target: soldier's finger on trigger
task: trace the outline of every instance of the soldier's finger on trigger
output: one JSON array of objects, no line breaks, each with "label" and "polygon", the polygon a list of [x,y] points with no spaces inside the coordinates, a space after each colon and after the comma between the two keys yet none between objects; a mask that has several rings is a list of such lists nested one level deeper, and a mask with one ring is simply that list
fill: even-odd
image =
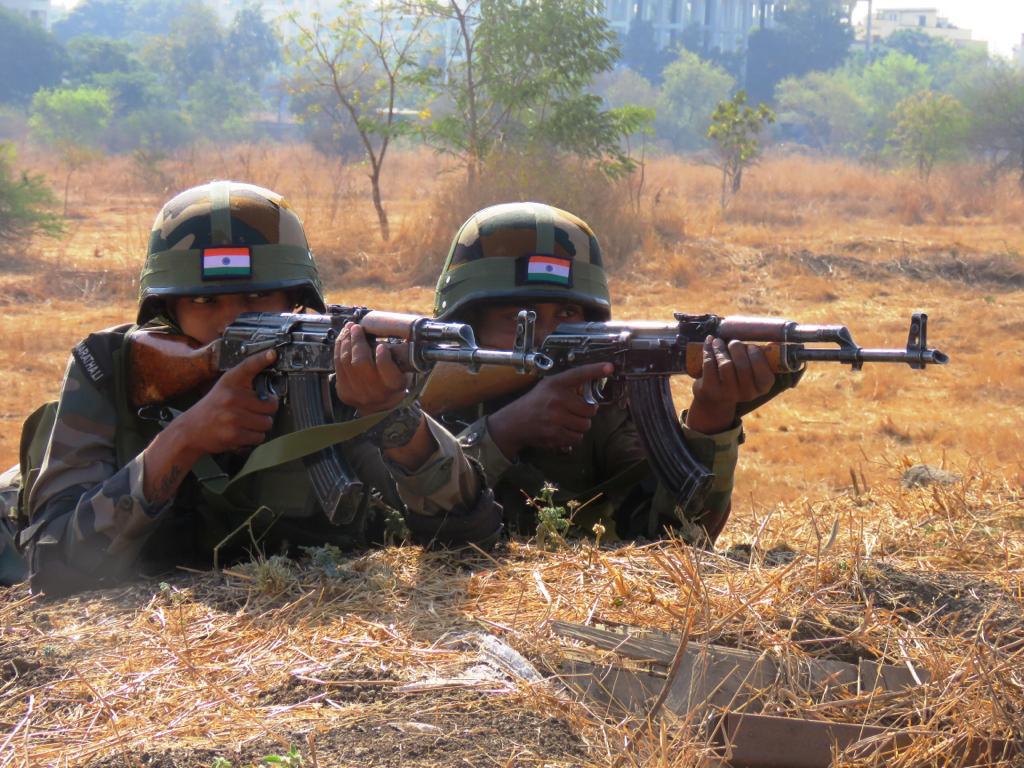
[{"label": "soldier's finger on trigger", "polygon": [[229,384],[245,387],[251,387],[253,379],[276,359],[276,351],[269,350],[264,353],[250,356],[245,358],[235,366],[223,374],[222,380],[226,380]]}]

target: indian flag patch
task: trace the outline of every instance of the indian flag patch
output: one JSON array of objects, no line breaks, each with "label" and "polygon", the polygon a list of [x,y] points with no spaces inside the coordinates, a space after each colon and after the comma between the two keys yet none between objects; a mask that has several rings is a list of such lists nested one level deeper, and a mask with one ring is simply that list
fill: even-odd
[{"label": "indian flag patch", "polygon": [[202,279],[247,278],[251,277],[251,262],[250,249],[246,247],[222,247],[202,249]]},{"label": "indian flag patch", "polygon": [[523,283],[547,283],[564,286],[571,285],[572,261],[569,259],[544,255],[531,255],[526,258],[522,273]]}]

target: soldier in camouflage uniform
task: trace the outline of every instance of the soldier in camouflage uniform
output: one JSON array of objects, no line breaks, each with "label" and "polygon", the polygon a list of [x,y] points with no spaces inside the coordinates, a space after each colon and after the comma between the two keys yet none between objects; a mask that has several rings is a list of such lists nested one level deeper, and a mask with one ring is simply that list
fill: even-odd
[{"label": "soldier in camouflage uniform", "polygon": [[[734,472],[743,432],[738,416],[791,383],[777,381],[759,347],[710,339],[705,343],[703,376],[694,383],[694,402],[682,415],[684,436],[693,455],[716,475],[711,491],[701,509],[680,509],[646,466],[645,454],[628,408],[587,405],[580,392],[581,384],[608,376],[611,364],[586,365],[542,380],[524,394],[478,404],[462,413],[446,414],[443,420],[458,436],[466,452],[482,463],[511,529],[529,534],[536,528],[535,511],[525,499],[536,498],[545,480],[559,487],[559,499],[591,500],[574,515],[575,531],[585,533],[601,522],[609,539],[655,538],[671,527],[692,544],[712,545],[729,515]],[[471,323],[482,346],[508,348],[513,344],[516,316],[522,308],[536,311],[538,344],[561,322],[607,321],[612,313],[599,243],[587,224],[570,213],[534,202],[492,206],[473,215],[457,233],[436,287],[434,316]]]},{"label": "soldier in camouflage uniform", "polygon": [[[28,496],[30,523],[21,536],[27,544],[32,587],[52,595],[112,584],[136,573],[154,574],[178,565],[208,565],[216,547],[220,560],[251,556],[255,544],[269,554],[328,543],[351,549],[380,538],[383,509],[399,510],[414,538],[451,544],[492,542],[501,530],[500,512],[477,464],[467,459],[454,437],[415,406],[396,409],[378,428],[342,446],[346,460],[367,489],[348,525],[333,524],[315,499],[304,463],[292,461],[247,477],[240,491],[222,496],[213,491],[203,474],[236,473],[251,446],[292,430],[291,408],[274,398],[260,399],[252,387],[253,377],[272,361],[274,353],[251,357],[223,374],[209,390],[172,404],[182,412],[168,424],[156,424],[131,408],[125,398],[126,335],[137,328],[168,328],[205,344],[220,336],[227,324],[243,311],[325,310],[318,273],[299,220],[282,197],[264,188],[218,181],[182,192],[166,204],[155,220],[142,281],[137,324],[94,333],[76,347],[69,362],[42,466]],[[335,409],[347,406],[362,415],[391,409],[406,396],[406,380],[383,345],[371,350],[360,327],[347,327],[336,345]]]}]

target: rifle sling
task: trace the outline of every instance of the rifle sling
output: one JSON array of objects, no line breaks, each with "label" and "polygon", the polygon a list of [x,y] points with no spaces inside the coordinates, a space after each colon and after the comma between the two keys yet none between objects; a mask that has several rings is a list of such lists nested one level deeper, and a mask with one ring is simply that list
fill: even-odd
[{"label": "rifle sling", "polygon": [[[210,493],[222,497],[228,494],[233,486],[244,477],[297,460],[359,436],[381,421],[394,410],[410,406],[419,395],[422,386],[417,386],[393,408],[337,424],[324,424],[281,435],[255,447],[243,467],[231,478],[208,453],[200,457],[190,471]],[[167,422],[162,422],[161,427],[167,426]]]},{"label": "rifle sling", "polygon": [[229,477],[209,455],[203,455],[194,465],[193,474],[208,491],[220,496],[227,495],[241,479],[257,472],[264,471],[301,458],[337,444],[354,439],[380,422],[393,410],[410,405],[418,396],[420,387],[416,387],[398,404],[391,409],[339,423],[323,424],[280,436],[255,448],[243,466],[233,477]]}]

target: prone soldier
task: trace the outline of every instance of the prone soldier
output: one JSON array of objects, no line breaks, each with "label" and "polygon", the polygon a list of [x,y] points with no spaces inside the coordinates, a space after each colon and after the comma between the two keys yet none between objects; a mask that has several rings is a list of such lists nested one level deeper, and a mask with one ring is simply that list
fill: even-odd
[{"label": "prone soldier", "polygon": [[285,312],[301,307],[323,313],[325,306],[319,275],[299,218],[280,195],[257,186],[217,181],[183,192],[167,202],[156,218],[142,275],[137,322],[92,334],[72,351],[38,476],[27,478],[28,524],[20,536],[27,549],[32,588],[54,595],[116,583],[134,573],[156,573],[177,565],[208,565],[215,550],[225,559],[241,557],[256,544],[270,553],[329,543],[351,550],[382,537],[387,511],[399,511],[415,539],[488,545],[501,531],[500,513],[478,465],[466,457],[454,437],[415,406],[394,408],[407,397],[407,380],[383,344],[371,349],[361,328],[347,325],[335,345],[334,409],[364,415],[392,410],[377,427],[341,447],[345,459],[365,489],[343,515],[319,506],[302,461],[288,461],[248,477],[227,495],[210,480],[236,473],[252,447],[295,428],[288,403],[254,390],[253,380],[274,358],[274,351],[250,357],[219,377],[205,392],[192,392],[169,405],[177,415],[169,422],[133,408],[124,390],[131,350],[125,339],[136,329],[162,327],[206,345],[242,312]]},{"label": "prone soldier", "polygon": [[[613,539],[656,538],[671,528],[691,544],[709,546],[719,537],[730,511],[733,478],[743,432],[739,416],[795,383],[799,375],[775,376],[759,346],[708,338],[704,345],[702,376],[694,381],[692,405],[681,416],[684,435],[689,451],[716,476],[709,495],[698,508],[681,508],[645,464],[643,446],[627,407],[589,405],[580,391],[584,384],[607,377],[613,369],[607,362],[584,365],[540,380],[524,393],[490,398],[483,394],[471,405],[444,413],[441,420],[457,433],[466,453],[480,460],[512,530],[531,534],[537,523],[530,501],[547,481],[558,487],[561,498],[587,502],[573,517],[576,532],[586,532],[599,522]],[[436,288],[434,313],[437,318],[471,324],[482,347],[512,348],[520,310],[536,312],[536,341],[538,345],[560,323],[610,320],[611,307],[599,242],[588,225],[570,213],[539,203],[516,203],[492,206],[469,217],[455,237]]]}]

